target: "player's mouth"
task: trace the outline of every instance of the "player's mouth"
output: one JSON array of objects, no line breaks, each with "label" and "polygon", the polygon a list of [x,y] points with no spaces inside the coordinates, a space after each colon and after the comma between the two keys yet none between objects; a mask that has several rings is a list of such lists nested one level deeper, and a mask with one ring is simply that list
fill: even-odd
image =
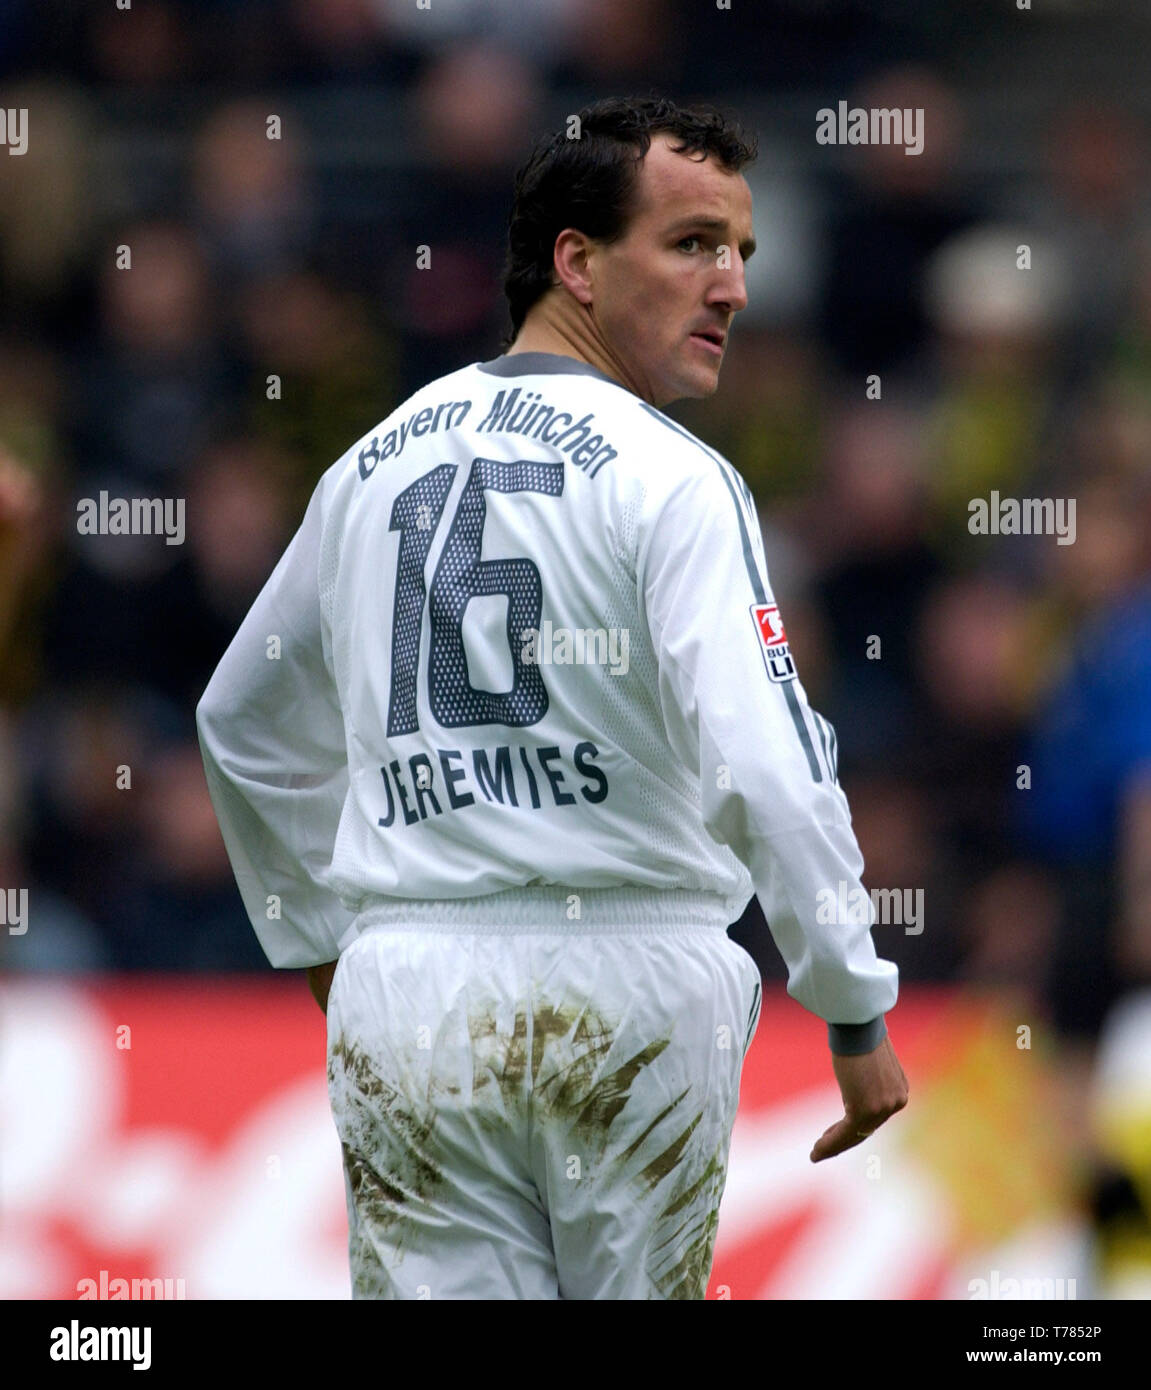
[{"label": "player's mouth", "polygon": [[726,335],[721,329],[706,329],[690,334],[691,339],[699,344],[716,357],[722,357],[725,345]]}]

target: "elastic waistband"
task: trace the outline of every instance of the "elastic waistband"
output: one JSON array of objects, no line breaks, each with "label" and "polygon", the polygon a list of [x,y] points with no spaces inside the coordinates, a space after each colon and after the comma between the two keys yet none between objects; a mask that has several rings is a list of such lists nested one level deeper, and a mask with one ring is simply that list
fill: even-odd
[{"label": "elastic waistband", "polygon": [[657,890],[635,887],[595,889],[550,886],[513,889],[479,897],[441,900],[392,899],[373,902],[358,914],[341,947],[368,930],[379,928],[460,933],[473,931],[488,934],[547,933],[578,935],[584,933],[677,933],[699,931],[725,931],[730,924],[726,900],[713,892],[685,890]]}]

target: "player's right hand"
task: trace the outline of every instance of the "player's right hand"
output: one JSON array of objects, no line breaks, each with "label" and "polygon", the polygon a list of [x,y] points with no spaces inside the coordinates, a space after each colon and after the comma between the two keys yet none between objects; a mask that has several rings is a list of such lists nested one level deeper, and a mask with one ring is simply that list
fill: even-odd
[{"label": "player's right hand", "polygon": [[888,1119],[906,1106],[909,1094],[908,1082],[888,1036],[872,1052],[857,1056],[833,1055],[833,1066],[845,1107],[845,1117],[829,1127],[817,1141],[810,1155],[811,1162],[818,1162],[836,1155],[859,1144]]}]

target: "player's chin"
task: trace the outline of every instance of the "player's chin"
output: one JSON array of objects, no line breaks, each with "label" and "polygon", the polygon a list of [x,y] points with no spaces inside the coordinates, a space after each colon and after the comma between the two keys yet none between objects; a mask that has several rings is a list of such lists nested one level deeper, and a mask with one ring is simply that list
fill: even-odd
[{"label": "player's chin", "polygon": [[693,374],[692,389],[686,389],[681,393],[685,397],[700,399],[710,397],[718,389],[720,374],[718,364],[714,369]]},{"label": "player's chin", "polygon": [[699,365],[694,364],[679,374],[678,380],[674,383],[676,388],[676,399],[689,398],[699,399],[708,397],[715,393],[719,384],[721,363],[717,361],[714,365],[709,364]]},{"label": "player's chin", "polygon": [[719,384],[719,368],[721,364],[717,363],[713,366],[692,364],[688,366],[681,364],[678,371],[665,377],[662,391],[655,402],[658,409],[682,399],[703,399],[714,394]]}]

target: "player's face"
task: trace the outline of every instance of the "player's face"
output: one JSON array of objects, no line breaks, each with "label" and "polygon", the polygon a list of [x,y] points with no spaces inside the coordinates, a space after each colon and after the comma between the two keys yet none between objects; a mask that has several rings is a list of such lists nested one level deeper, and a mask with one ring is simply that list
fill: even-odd
[{"label": "player's face", "polygon": [[747,304],[744,263],[753,250],[751,192],[743,176],[725,171],[713,158],[674,153],[670,137],[656,136],[640,167],[636,205],[624,237],[610,245],[597,244],[590,263],[593,276],[592,309],[607,349],[618,361],[626,380],[641,396],[659,406],[684,397],[704,397],[715,392],[733,318]]}]

